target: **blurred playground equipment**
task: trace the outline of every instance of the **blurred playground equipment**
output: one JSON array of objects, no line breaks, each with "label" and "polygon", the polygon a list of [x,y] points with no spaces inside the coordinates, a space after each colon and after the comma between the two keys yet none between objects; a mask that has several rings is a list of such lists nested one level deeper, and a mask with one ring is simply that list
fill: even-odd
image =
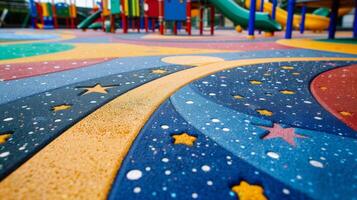
[{"label": "blurred playground equipment", "polygon": [[29,0],[29,7],[31,19],[31,26],[34,28],[47,29],[58,28],[58,19],[64,19],[66,22],[66,28],[76,28],[77,9],[75,4],[75,0],[70,0],[68,5],[67,1],[63,2],[55,3],[55,1],[51,0],[51,2],[42,2],[39,0],[37,2],[34,0]]},{"label": "blurred playground equipment", "polygon": [[[305,30],[321,31],[328,29],[329,31],[328,39],[334,39],[336,30],[337,20],[337,16],[342,16],[350,12],[353,7],[357,8],[357,1],[343,0],[288,0],[288,9],[287,11],[277,6],[277,0],[272,0],[272,3],[267,1],[255,0],[245,0],[245,6],[249,8],[252,13],[258,10],[262,12],[268,12],[272,18],[277,20],[280,24],[286,28],[285,38],[289,39],[292,38],[292,31],[294,28],[300,30],[300,33],[304,33]],[[357,19],[357,15],[355,11],[354,28],[354,36],[356,39],[357,31],[356,23]],[[296,6],[301,7],[301,15],[295,14],[294,10]],[[312,13],[307,13],[307,7],[314,8],[319,8]]]},{"label": "blurred playground equipment", "polygon": [[[286,27],[286,33],[285,37],[288,39],[292,38],[292,32],[294,20],[295,20],[294,15],[294,10],[296,6],[301,7],[301,11],[300,32],[302,33],[304,32],[307,16],[306,11],[307,7],[314,8],[330,8],[329,19],[327,19],[328,23],[327,28],[325,23],[324,25],[324,29],[328,29],[328,39],[334,39],[336,31],[337,21],[339,15],[343,15],[349,12],[351,8],[355,8],[354,18],[353,33],[353,37],[357,39],[357,14],[356,10],[357,6],[357,1],[347,0],[288,0],[288,13]],[[313,21],[317,18],[313,18],[309,21]],[[315,13],[315,15],[318,14],[319,12]],[[324,15],[327,16],[327,14]],[[322,17],[324,16],[319,16]]]},{"label": "blurred playground equipment", "polygon": [[2,27],[4,23],[4,21],[8,13],[8,9],[4,9],[1,15],[0,20],[0,27]]},{"label": "blurred playground equipment", "polygon": [[[328,29],[329,25],[329,18],[327,17],[330,13],[330,10],[327,8],[319,8],[314,12],[310,14],[311,13],[306,13],[305,18],[304,28],[305,30],[309,30],[320,31]],[[275,13],[276,19],[281,25],[285,27],[286,25],[288,13],[287,11],[279,7],[275,7]],[[271,15],[272,15],[274,8],[274,7],[273,3],[268,2],[264,2],[263,5],[263,12],[267,12]],[[293,24],[294,28],[299,29],[301,25],[302,15],[296,14],[294,14]],[[353,9],[350,8],[340,8],[339,11],[339,16],[342,16],[348,13]],[[256,6],[256,10],[259,11],[261,6],[261,0],[257,0]],[[246,0],[245,2],[245,6],[249,8],[250,6],[250,0]]]},{"label": "blurred playground equipment", "polygon": [[[291,33],[293,29],[299,29],[301,34],[306,30],[320,31],[329,30],[329,38],[334,38],[337,17],[342,16],[351,12],[352,8],[356,7],[355,1],[345,0],[287,0],[287,11],[280,7],[277,0],[245,0],[241,5],[234,0],[97,0],[93,0],[93,9],[91,14],[76,27],[80,29],[101,29],[104,31],[114,33],[117,28],[121,28],[124,33],[128,33],[129,29],[139,31],[143,29],[147,32],[159,30],[159,34],[171,33],[175,35],[178,34],[178,30],[184,29],[188,35],[192,35],[192,24],[197,25],[200,35],[203,35],[206,26],[208,26],[210,34],[214,34],[216,18],[216,13],[220,13],[234,23],[238,32],[248,29],[248,38],[254,38],[254,34],[255,30],[264,31],[271,36],[276,31],[286,30],[286,38],[292,38]],[[61,2],[38,0],[29,0],[29,6],[31,23],[33,28],[43,28],[47,29],[58,28],[58,19],[65,20],[67,28],[75,28],[78,14],[75,0],[61,0]],[[294,7],[299,7],[300,13],[294,12]],[[354,35],[357,35],[356,25],[354,25]],[[307,10],[312,11],[310,10],[315,9],[312,13],[307,13]]]},{"label": "blurred playground equipment", "polygon": [[[204,10],[206,9],[209,13],[207,16],[210,27],[210,34],[213,35],[214,31],[215,9],[217,8],[228,18],[236,24],[240,25],[245,28],[248,28],[249,11],[241,7],[232,0],[158,0],[112,0],[110,1],[104,0],[101,2],[100,17],[98,13],[94,13],[81,23],[78,28],[84,29],[89,28],[89,25],[101,17],[103,20],[103,25],[106,18],[110,17],[110,29],[112,33],[115,29],[116,25],[115,20],[117,15],[122,19],[118,25],[123,28],[123,32],[127,33],[129,28],[140,30],[140,28],[144,28],[147,33],[150,29],[154,32],[157,26],[161,34],[165,33],[167,28],[171,28],[173,34],[177,34],[179,28],[184,27],[189,36],[192,34],[192,17],[197,15],[199,22],[199,32],[201,36],[204,31]],[[271,31],[276,31],[281,30],[281,26],[275,21],[270,18],[267,13],[257,13],[256,24],[256,28],[260,30]],[[107,30],[109,29],[104,27],[103,30]],[[108,8],[110,2],[110,11]],[[123,11],[119,8],[123,8]]]}]

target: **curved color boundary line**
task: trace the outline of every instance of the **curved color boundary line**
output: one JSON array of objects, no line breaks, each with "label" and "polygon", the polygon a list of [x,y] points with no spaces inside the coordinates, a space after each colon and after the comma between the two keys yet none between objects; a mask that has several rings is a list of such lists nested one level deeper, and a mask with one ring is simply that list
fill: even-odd
[{"label": "curved color boundary line", "polygon": [[[92,43],[62,43],[65,44],[70,44],[74,46],[74,48],[67,51],[50,54],[40,55],[22,58],[18,58],[10,60],[0,60],[0,64],[9,64],[22,63],[46,61],[59,61],[77,59],[84,59],[107,58],[120,58],[127,57],[150,56],[170,55],[189,54],[221,53],[232,52],[234,51],[223,50],[205,49],[194,48],[190,49],[172,47],[160,47],[129,44],[121,44],[117,43],[107,44],[96,44],[94,48]],[[239,52],[238,50],[233,52]]]},{"label": "curved color boundary line", "polygon": [[[75,37],[74,35],[68,32],[60,31],[62,32],[51,33],[58,36],[59,38],[43,40],[29,40],[23,41],[5,42],[1,43],[0,45],[18,44],[36,43],[53,42],[65,41],[66,40],[74,39]],[[14,33],[19,34],[40,34],[35,31],[33,32],[21,31],[17,31]]]},{"label": "curved color boundary line", "polygon": [[94,199],[105,199],[111,187],[112,183],[123,160],[137,135],[146,122],[155,111],[157,107],[179,89],[185,85],[197,79],[222,70],[252,64],[260,64],[270,62],[297,61],[349,60],[357,60],[357,58],[272,58],[268,59],[237,60],[214,63],[184,70],[145,84],[118,97],[83,119],[65,132],[19,168],[0,183],[0,198],[13,199]]},{"label": "curved color boundary line", "polygon": [[75,60],[54,61],[52,62],[35,62],[16,64],[11,64],[10,70],[6,70],[6,65],[0,65],[0,78],[4,81],[16,80],[21,79],[49,74],[59,72],[88,67],[109,61],[111,59],[97,58],[98,59]]},{"label": "curved color boundary line", "polygon": [[[357,83],[357,65],[351,65],[347,66],[333,69],[323,72],[317,76],[311,81],[310,86],[310,90],[313,96],[321,106],[352,129],[357,131],[357,106],[356,102],[355,97],[357,97],[357,90],[355,82]],[[320,88],[325,87],[322,89]]]},{"label": "curved color boundary line", "polygon": [[277,43],[283,45],[298,48],[308,49],[324,51],[330,52],[334,52],[348,54],[357,54],[357,45],[351,44],[336,43],[316,41],[308,39],[294,39],[290,40],[286,39],[281,39],[283,40],[278,40]]}]

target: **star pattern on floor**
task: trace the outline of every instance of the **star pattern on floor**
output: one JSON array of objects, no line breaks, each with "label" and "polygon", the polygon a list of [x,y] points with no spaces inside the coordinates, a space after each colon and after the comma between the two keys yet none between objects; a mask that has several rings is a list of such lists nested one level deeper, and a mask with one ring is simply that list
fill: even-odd
[{"label": "star pattern on floor", "polygon": [[295,133],[295,129],[293,128],[285,128],[281,127],[281,125],[274,123],[273,127],[266,127],[262,126],[260,127],[266,130],[270,132],[269,133],[263,137],[263,140],[278,138],[280,138],[284,140],[286,142],[295,147],[296,146],[295,139],[296,138],[307,138],[307,137]]},{"label": "star pattern on floor", "polygon": [[339,112],[342,116],[347,117],[354,115],[350,112],[346,111],[342,111],[340,112]]},{"label": "star pattern on floor", "polygon": [[60,105],[54,106],[52,107],[52,111],[56,112],[70,109],[72,106],[73,105],[66,104],[62,104]]},{"label": "star pattern on floor", "polygon": [[324,86],[322,86],[319,88],[323,91],[327,90],[328,88]]},{"label": "star pattern on floor", "polygon": [[236,193],[239,198],[239,200],[265,200],[267,199],[263,193],[264,191],[262,187],[258,185],[252,185],[245,181],[241,181],[239,185],[236,185],[232,187],[232,190],[235,194]]},{"label": "star pattern on floor", "polygon": [[281,90],[280,92],[281,94],[290,95],[295,94],[295,91],[289,90]]},{"label": "star pattern on floor", "polygon": [[8,142],[8,140],[12,135],[14,133],[10,132],[3,132],[5,133],[0,133],[0,144],[4,144],[7,140]]},{"label": "star pattern on floor", "polygon": [[97,84],[92,87],[83,87],[82,89],[86,90],[85,91],[82,95],[82,96],[88,94],[94,93],[107,94],[108,92],[107,90],[111,88],[113,88],[113,86],[102,86],[101,84]]},{"label": "star pattern on floor", "polygon": [[283,66],[280,68],[287,70],[293,70],[295,68],[292,66]]},{"label": "star pattern on floor", "polygon": [[164,74],[168,72],[165,70],[159,69],[154,70],[150,71],[155,74]]},{"label": "star pattern on floor", "polygon": [[255,110],[261,115],[266,116],[272,116],[273,114],[274,113],[270,111],[265,109],[257,109],[259,110]]},{"label": "star pattern on floor", "polygon": [[173,135],[172,137],[174,140],[174,144],[181,144],[189,146],[193,146],[193,145],[197,138],[194,136],[192,136],[186,133],[182,133],[182,134]]},{"label": "star pattern on floor", "polygon": [[236,99],[243,99],[244,97],[240,95],[234,95],[233,98]]},{"label": "star pattern on floor", "polygon": [[261,81],[255,80],[251,80],[250,83],[254,85],[260,85],[263,83]]}]

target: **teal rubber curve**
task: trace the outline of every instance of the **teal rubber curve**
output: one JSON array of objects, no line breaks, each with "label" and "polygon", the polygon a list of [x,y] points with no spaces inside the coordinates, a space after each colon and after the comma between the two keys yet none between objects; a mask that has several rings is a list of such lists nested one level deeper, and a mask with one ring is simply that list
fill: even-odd
[{"label": "teal rubber curve", "polygon": [[88,28],[91,24],[101,16],[102,11],[98,11],[94,13],[82,21],[77,27],[79,29],[84,29]]},{"label": "teal rubber curve", "polygon": [[[231,20],[235,25],[239,25],[243,27],[243,28],[247,28],[248,27],[249,15],[249,10],[247,10],[241,7],[236,3],[232,0],[210,0],[210,2],[222,12],[224,16]],[[256,12],[255,21],[255,28],[259,30],[268,31],[278,31],[282,30],[282,26],[276,21],[272,19],[271,18],[268,13]]]},{"label": "teal rubber curve", "polygon": [[100,22],[96,22],[94,23],[93,23],[87,28],[92,29],[102,29],[102,23]]},{"label": "teal rubber curve", "polygon": [[315,10],[315,12],[314,10],[312,14],[318,15],[321,16],[328,17],[329,13],[330,15],[330,10],[327,8],[319,8]]}]

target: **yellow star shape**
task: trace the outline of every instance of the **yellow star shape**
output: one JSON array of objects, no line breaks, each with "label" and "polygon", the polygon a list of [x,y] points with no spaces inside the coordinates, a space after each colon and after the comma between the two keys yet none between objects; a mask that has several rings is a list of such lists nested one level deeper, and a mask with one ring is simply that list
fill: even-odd
[{"label": "yellow star shape", "polygon": [[61,104],[63,105],[59,105],[52,107],[52,110],[56,112],[58,111],[67,110],[71,108],[72,106],[68,104]]},{"label": "yellow star shape", "polygon": [[282,90],[279,92],[283,94],[290,95],[295,94],[295,91],[289,90]]},{"label": "yellow star shape", "polygon": [[267,199],[263,193],[264,191],[262,187],[258,185],[251,185],[245,181],[241,181],[239,185],[236,185],[232,187],[232,191],[236,193],[239,198],[239,200],[267,200]]},{"label": "yellow star shape", "polygon": [[283,66],[280,68],[287,70],[291,70],[295,68],[292,66]]},{"label": "yellow star shape", "polygon": [[96,86],[90,87],[86,87],[82,89],[86,90],[85,93],[81,94],[84,95],[92,93],[98,93],[105,94],[109,93],[107,91],[107,89],[114,88],[110,86],[103,86],[99,84],[94,85]]},{"label": "yellow star shape", "polygon": [[352,116],[352,113],[347,111],[343,111],[339,112],[342,116]]},{"label": "yellow star shape", "polygon": [[155,74],[163,74],[168,72],[166,70],[158,69],[156,70],[152,70],[151,72]]},{"label": "yellow star shape", "polygon": [[238,95],[234,95],[234,97],[233,95],[234,99],[243,99],[245,97]]},{"label": "yellow star shape", "polygon": [[193,146],[193,144],[196,140],[197,138],[194,136],[192,136],[186,133],[181,133],[183,134],[174,135],[172,136],[174,140],[174,144],[183,144],[189,146]]},{"label": "yellow star shape", "polygon": [[0,135],[0,144],[3,144],[11,137],[12,133],[6,132]]},{"label": "yellow star shape", "polygon": [[260,109],[255,111],[259,112],[258,113],[264,116],[272,116],[273,114],[274,113],[270,111],[265,109]]},{"label": "yellow star shape", "polygon": [[254,85],[259,85],[263,83],[260,81],[255,80],[251,80],[250,83]]},{"label": "yellow star shape", "polygon": [[323,86],[319,88],[324,91],[328,89],[327,87]]}]

